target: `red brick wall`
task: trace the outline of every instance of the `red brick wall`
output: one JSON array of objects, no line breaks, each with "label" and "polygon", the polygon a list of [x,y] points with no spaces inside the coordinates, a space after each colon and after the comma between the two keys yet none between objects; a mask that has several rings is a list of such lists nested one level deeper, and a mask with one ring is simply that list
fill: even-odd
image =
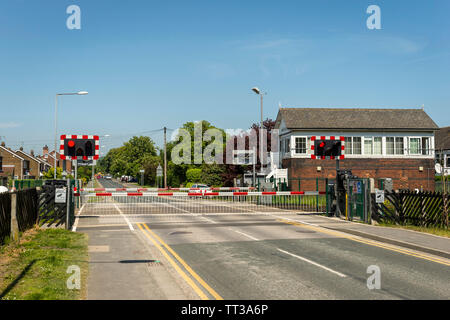
[{"label": "red brick wall", "polygon": [[[378,187],[378,179],[383,178],[393,178],[394,189],[409,189],[422,188],[425,190],[434,191],[435,186],[434,181],[434,159],[348,159],[340,160],[340,169],[344,169],[351,170],[353,175],[363,178],[375,178],[375,187]],[[297,179],[300,179],[300,190],[305,191],[316,190],[316,178],[319,178],[319,189],[324,190],[324,178],[335,179],[336,173],[336,160],[290,159],[283,159],[283,168],[288,168],[289,183],[291,184],[292,190],[296,191],[299,187]],[[317,172],[317,166],[323,167],[321,172]],[[423,167],[423,171],[419,172],[419,167]]]}]

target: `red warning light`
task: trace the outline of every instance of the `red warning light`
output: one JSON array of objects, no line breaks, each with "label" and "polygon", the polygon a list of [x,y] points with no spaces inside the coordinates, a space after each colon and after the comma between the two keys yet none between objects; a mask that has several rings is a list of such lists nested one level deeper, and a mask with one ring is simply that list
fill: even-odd
[{"label": "red warning light", "polygon": [[319,146],[322,148],[326,145],[324,144],[326,143],[322,142],[321,143]]},{"label": "red warning light", "polygon": [[74,147],[75,146],[75,142],[73,140],[69,140],[71,141],[68,141],[68,146],[70,147]]}]

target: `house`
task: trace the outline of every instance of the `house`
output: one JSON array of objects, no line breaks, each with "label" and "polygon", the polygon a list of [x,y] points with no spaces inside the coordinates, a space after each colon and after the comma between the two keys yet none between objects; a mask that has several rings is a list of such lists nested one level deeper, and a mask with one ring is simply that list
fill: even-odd
[{"label": "house", "polygon": [[32,149],[29,154],[23,151],[23,148],[19,148],[21,149],[16,151],[16,154],[20,156],[24,159],[24,178],[29,179],[40,179],[44,172],[48,171],[51,166],[44,161],[34,156],[34,152]]},{"label": "house", "polygon": [[440,163],[444,167],[446,172],[450,170],[450,127],[443,127],[438,130],[435,135],[436,145],[436,162]]},{"label": "house", "polygon": [[315,190],[317,178],[324,180],[325,178],[334,179],[336,174],[336,160],[312,159],[311,136],[344,136],[344,159],[340,160],[340,168],[352,170],[353,174],[363,178],[373,178],[378,181],[387,178],[393,178],[394,189],[417,189],[434,190],[435,132],[439,128],[423,109],[393,109],[329,108],[280,108],[277,116],[275,128],[279,130],[279,139],[280,163],[283,168],[288,169],[288,180],[300,180],[302,184],[292,183],[293,190],[300,188],[302,190]]},{"label": "house", "polygon": [[[43,161],[48,165],[49,165],[54,168],[55,162],[55,151],[53,151],[49,152],[49,148],[46,144],[43,148],[42,156],[39,156],[39,159]],[[56,153],[57,159],[56,163],[57,167],[61,168],[69,174],[73,173],[72,172],[72,164],[70,160],[62,160],[60,159],[60,155],[57,151]]]},{"label": "house", "polygon": [[20,156],[13,151],[9,147],[8,149],[3,141],[0,146],[0,182],[4,185],[5,181],[9,179],[23,179],[24,175],[27,168],[27,163],[24,158]]}]

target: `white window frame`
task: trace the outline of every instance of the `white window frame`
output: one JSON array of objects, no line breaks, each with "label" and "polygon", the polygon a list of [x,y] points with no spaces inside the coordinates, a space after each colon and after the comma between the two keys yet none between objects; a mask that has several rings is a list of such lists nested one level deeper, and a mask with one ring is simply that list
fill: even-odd
[{"label": "white window frame", "polygon": [[[293,147],[292,149],[294,154],[297,155],[307,155],[308,153],[308,137],[306,136],[293,136]],[[303,153],[298,153],[297,150],[297,142],[296,140],[297,138],[306,140],[305,141],[305,152]]]},{"label": "white window frame", "polygon": [[[422,155],[421,150],[422,137],[418,136],[408,136],[407,139],[407,151],[406,155],[417,156]],[[411,139],[418,139],[419,141],[418,148],[418,152],[416,153],[411,153]]]}]

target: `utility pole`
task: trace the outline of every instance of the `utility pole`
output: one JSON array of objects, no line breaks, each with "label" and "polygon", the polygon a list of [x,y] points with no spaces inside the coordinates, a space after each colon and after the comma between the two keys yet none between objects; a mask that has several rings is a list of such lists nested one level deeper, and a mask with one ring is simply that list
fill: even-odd
[{"label": "utility pole", "polygon": [[164,188],[168,189],[167,188],[167,157],[166,140],[166,135],[167,129],[168,128],[164,127]]},{"label": "utility pole", "polygon": [[263,171],[263,152],[264,154],[263,147],[263,94],[260,94],[261,104],[261,117],[260,134],[260,156],[261,170],[261,174]]}]

